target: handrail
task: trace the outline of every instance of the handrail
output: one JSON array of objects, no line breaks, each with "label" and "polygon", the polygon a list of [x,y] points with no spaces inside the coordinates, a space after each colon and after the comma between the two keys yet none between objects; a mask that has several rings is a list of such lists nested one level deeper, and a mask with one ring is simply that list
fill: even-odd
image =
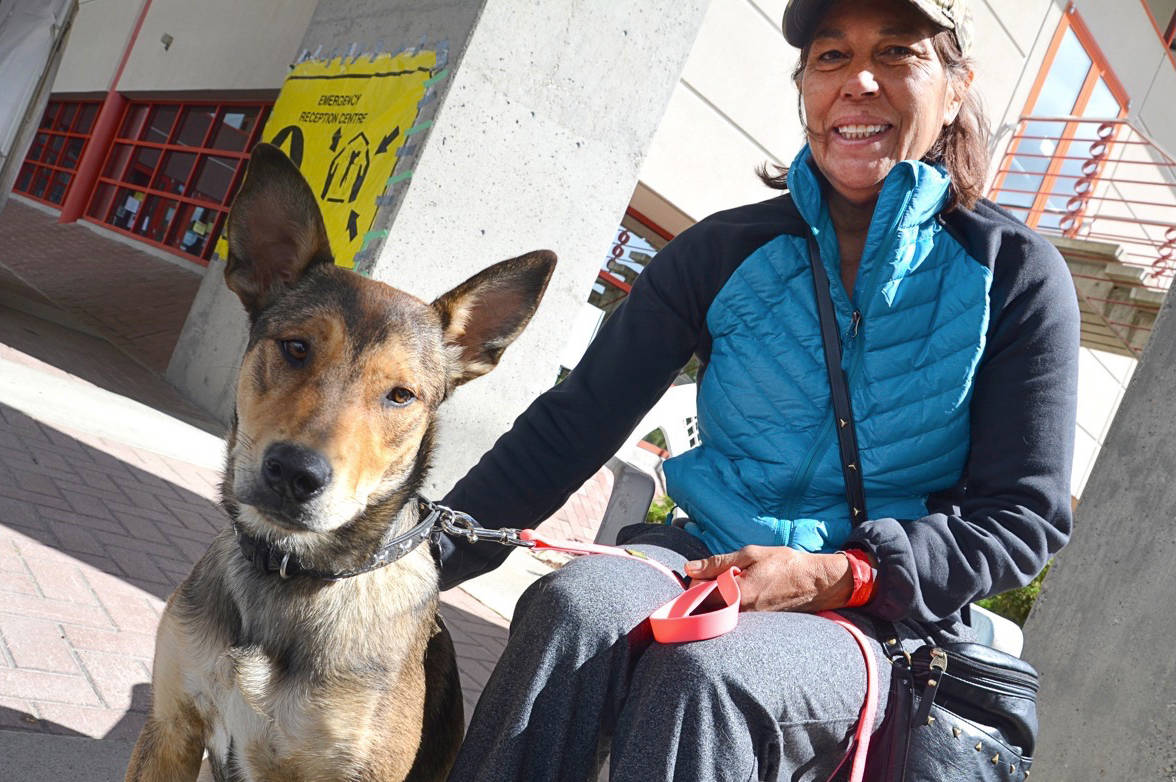
[{"label": "handrail", "polygon": [[[1137,357],[1152,330],[1159,300],[1176,278],[1176,158],[1142,129],[1133,117],[1102,118],[1061,115],[1021,116],[1008,139],[1006,154],[997,169],[992,198],[1023,216],[1030,225],[1053,240],[1067,259],[1083,309],[1083,343]],[[1044,134],[1041,124],[1054,124],[1057,135]],[[1104,250],[1108,245],[1116,249],[1111,254]]]}]

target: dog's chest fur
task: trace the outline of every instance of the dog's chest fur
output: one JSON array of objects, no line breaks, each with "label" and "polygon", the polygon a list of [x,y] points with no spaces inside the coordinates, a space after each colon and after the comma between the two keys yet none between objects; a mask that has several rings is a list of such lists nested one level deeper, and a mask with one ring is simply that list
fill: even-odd
[{"label": "dog's chest fur", "polygon": [[[222,566],[217,590],[179,590],[177,610],[188,639],[184,686],[208,728],[206,743],[214,776],[219,782],[253,782],[352,779],[389,761],[387,742],[389,721],[404,721],[402,736],[420,737],[419,705],[424,699],[424,677],[420,664],[429,635],[429,623],[415,623],[421,632],[405,634],[404,616],[434,616],[437,607],[435,566],[424,547],[402,560],[372,573],[333,583],[284,582],[274,575],[259,575],[233,557],[218,557]],[[215,594],[214,606],[184,606],[185,594]],[[232,554],[230,537],[215,544],[209,555]],[[397,747],[405,772],[417,747]]]}]

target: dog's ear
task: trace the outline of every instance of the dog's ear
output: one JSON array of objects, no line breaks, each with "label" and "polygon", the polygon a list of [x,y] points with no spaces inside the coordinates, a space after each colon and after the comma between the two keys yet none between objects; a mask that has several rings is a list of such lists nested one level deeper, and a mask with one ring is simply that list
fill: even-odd
[{"label": "dog's ear", "polygon": [[228,220],[229,255],[225,275],[227,286],[236,293],[252,319],[271,302],[281,290],[298,280],[307,269],[314,264],[332,262],[332,256],[323,220],[314,194],[294,163],[278,148],[266,143],[259,143],[253,148],[244,182],[233,203]]},{"label": "dog's ear", "polygon": [[449,374],[450,388],[487,373],[496,366],[505,348],[520,334],[535,312],[548,284],[556,263],[556,255],[549,250],[540,250],[496,264],[480,272],[434,301],[432,306],[441,317],[446,344],[454,348]]}]

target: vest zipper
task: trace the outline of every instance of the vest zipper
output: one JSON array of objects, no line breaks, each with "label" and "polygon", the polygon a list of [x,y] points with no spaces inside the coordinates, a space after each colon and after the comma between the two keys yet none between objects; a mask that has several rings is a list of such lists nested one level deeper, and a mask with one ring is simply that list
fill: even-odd
[{"label": "vest zipper", "polygon": [[860,310],[855,309],[852,314],[850,327],[846,335],[843,340],[843,342],[847,342],[851,341],[857,337],[863,319]]},{"label": "vest zipper", "polygon": [[[830,414],[810,449],[799,478],[794,484],[789,501],[785,506],[786,510],[785,518],[791,520],[796,517],[796,506],[807,494],[818,457],[822,455],[831,447],[836,447],[836,437],[831,437],[833,430],[833,414],[830,406]],[[854,351],[851,357],[849,367],[845,369],[847,391],[852,395],[852,381],[856,376],[864,358],[864,349]],[[862,314],[855,300],[856,284],[854,291],[847,291],[851,305],[855,307],[851,320],[850,335],[851,340],[856,338],[863,320]],[[905,212],[914,194],[907,192],[904,202],[896,212],[897,217],[884,234],[888,236],[897,228],[901,216]],[[864,289],[867,296],[872,296],[876,288],[875,284],[880,270],[880,264],[876,263],[870,270],[868,284]],[[845,345],[843,339],[843,363]],[[880,251],[876,247],[875,256]]]}]

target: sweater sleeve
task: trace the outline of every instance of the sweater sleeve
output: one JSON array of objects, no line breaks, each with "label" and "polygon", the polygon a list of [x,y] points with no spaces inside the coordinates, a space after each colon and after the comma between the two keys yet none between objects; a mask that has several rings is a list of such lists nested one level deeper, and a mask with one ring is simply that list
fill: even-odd
[{"label": "sweater sleeve", "polygon": [[887,620],[940,621],[979,598],[1027,584],[1068,540],[1072,523],[1070,486],[1077,399],[1076,388],[1080,323],[1075,291],[1065,263],[1051,245],[1023,230],[1008,233],[996,260],[991,294],[993,319],[975,382],[971,408],[971,446],[961,491],[952,502],[929,503],[929,515],[915,520],[873,519],[856,528],[848,545],[872,552],[880,565],[873,599],[863,610]]},{"label": "sweater sleeve", "polygon": [[[706,310],[725,277],[708,238],[712,232],[701,223],[669,243],[638,277],[629,296],[605,323],[576,367],[563,382],[538,397],[443,500],[444,504],[468,512],[485,527],[532,527],[559,509],[573,491],[613,455],[640,420],[666,390],[704,338]],[[510,551],[505,547],[486,543],[472,544],[443,537],[438,545],[443,590],[500,565]]]}]

